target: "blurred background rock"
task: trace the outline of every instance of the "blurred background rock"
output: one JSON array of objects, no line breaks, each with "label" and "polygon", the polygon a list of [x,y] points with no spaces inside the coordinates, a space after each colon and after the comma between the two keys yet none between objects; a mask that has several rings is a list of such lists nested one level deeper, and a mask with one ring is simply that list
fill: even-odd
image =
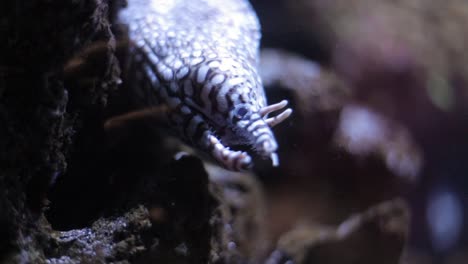
[{"label": "blurred background rock", "polygon": [[[272,172],[275,176],[262,174],[270,200],[271,228],[278,235],[299,222],[337,223],[347,215],[394,196],[403,196],[410,205],[411,221],[407,254],[402,263],[468,263],[465,252],[468,246],[467,214],[468,202],[468,159],[468,118],[468,52],[468,2],[461,0],[438,1],[426,0],[392,0],[370,1],[315,0],[275,1],[253,1],[263,26],[263,47],[282,49],[263,52],[267,60],[287,56],[270,64],[263,73],[269,86],[278,87],[296,103],[294,119],[287,126],[278,128],[281,150],[281,171]],[[296,61],[293,67],[285,62]]]}]

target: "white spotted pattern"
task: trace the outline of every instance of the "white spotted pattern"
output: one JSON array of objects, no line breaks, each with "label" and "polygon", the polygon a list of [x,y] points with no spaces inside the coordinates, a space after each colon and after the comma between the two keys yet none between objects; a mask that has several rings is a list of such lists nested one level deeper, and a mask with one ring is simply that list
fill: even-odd
[{"label": "white spotted pattern", "polygon": [[[262,83],[256,69],[260,36],[260,26],[254,11],[247,0],[129,0],[129,6],[120,12],[119,19],[121,23],[128,25],[130,42],[131,68],[135,73],[131,79],[137,89],[152,89],[138,94],[149,96],[147,100],[150,105],[159,102],[168,106],[168,112],[173,122],[173,130],[186,142],[208,153],[226,168],[234,170],[246,169],[251,166],[252,160],[248,153],[231,150],[228,146],[239,143],[249,145],[258,153],[264,157],[276,157],[276,141],[270,128],[266,123],[266,115],[260,115],[256,112],[267,107]],[[159,100],[152,100],[151,94]],[[238,112],[241,105],[246,105]]]}]

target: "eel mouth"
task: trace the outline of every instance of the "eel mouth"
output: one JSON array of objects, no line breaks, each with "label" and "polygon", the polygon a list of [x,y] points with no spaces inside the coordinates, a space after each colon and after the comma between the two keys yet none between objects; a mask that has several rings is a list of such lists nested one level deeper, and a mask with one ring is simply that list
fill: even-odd
[{"label": "eel mouth", "polygon": [[[231,131],[226,127],[217,133],[212,130],[209,140],[212,147],[212,156],[222,164],[225,168],[233,170],[246,170],[252,167],[253,156],[259,156],[264,159],[270,159],[274,167],[279,166],[279,158],[276,152],[277,148],[277,144],[272,131],[265,140],[265,134],[260,133],[254,129],[248,133],[250,139],[239,139],[239,135],[235,131]],[[259,113],[266,125],[271,129],[288,118],[292,112],[291,108],[286,109],[279,114],[273,117],[268,117],[268,114],[285,108],[288,103],[285,99],[278,103],[270,105],[260,109]],[[229,142],[236,142],[233,144],[225,145],[222,143],[227,143]],[[248,126],[245,126],[243,130],[248,131]]]},{"label": "eel mouth", "polygon": [[211,154],[214,159],[218,161],[221,165],[227,169],[234,171],[245,171],[251,169],[253,165],[252,161],[252,157],[245,151],[238,150],[234,150],[229,147],[223,145],[217,137],[213,135],[208,136],[209,143],[212,147]]}]

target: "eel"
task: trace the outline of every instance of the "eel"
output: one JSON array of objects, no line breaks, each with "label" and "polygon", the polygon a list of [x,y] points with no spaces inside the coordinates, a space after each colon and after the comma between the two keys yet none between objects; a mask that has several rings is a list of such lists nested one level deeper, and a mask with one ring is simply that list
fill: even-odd
[{"label": "eel", "polygon": [[[170,128],[182,141],[214,158],[224,168],[235,171],[248,170],[253,166],[253,160],[251,155],[255,154],[265,159],[271,159],[273,166],[278,166],[279,161],[277,153],[278,145],[271,128],[289,118],[292,110],[286,107],[288,103],[286,99],[274,104],[268,105],[261,79],[257,71],[259,56],[260,24],[255,12],[248,0],[130,0],[127,6],[119,12],[118,20],[128,28],[129,52],[129,64],[135,75],[133,82],[149,106],[163,105],[167,106],[167,116]],[[248,151],[235,150],[239,145],[248,146]],[[278,115],[269,118],[268,114],[282,110]]]}]

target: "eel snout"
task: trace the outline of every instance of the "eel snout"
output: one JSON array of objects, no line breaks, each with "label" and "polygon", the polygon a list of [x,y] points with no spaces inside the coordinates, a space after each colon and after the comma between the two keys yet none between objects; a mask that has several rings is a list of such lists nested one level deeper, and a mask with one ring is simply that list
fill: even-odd
[{"label": "eel snout", "polygon": [[[286,99],[281,102],[264,107],[257,111],[251,111],[252,107],[248,105],[242,104],[237,105],[231,112],[232,128],[234,135],[227,136],[222,138],[222,142],[229,146],[222,149],[223,157],[225,157],[228,168],[236,168],[238,163],[243,165],[243,167],[250,167],[252,159],[247,152],[233,151],[228,147],[235,145],[246,145],[251,148],[254,153],[265,159],[271,159],[273,166],[279,166],[279,159],[277,153],[278,145],[272,130],[273,127],[287,119],[291,115],[292,110],[288,108],[277,115],[272,117],[267,117],[271,113],[284,109],[288,103]],[[222,143],[218,140],[218,148],[221,150]],[[230,163],[230,157],[232,160],[233,164]]]},{"label": "eel snout", "polygon": [[274,167],[279,166],[279,159],[277,153],[278,145],[274,136],[271,130],[273,127],[281,123],[287,119],[292,113],[292,109],[288,108],[283,111],[277,115],[272,117],[268,117],[268,114],[284,109],[287,106],[288,102],[287,100],[283,100],[278,103],[270,105],[260,109],[259,113],[261,116],[263,121],[266,125],[268,127],[269,133],[265,131],[253,131],[253,135],[255,136],[256,140],[255,149],[259,155],[265,158],[270,158]]}]

